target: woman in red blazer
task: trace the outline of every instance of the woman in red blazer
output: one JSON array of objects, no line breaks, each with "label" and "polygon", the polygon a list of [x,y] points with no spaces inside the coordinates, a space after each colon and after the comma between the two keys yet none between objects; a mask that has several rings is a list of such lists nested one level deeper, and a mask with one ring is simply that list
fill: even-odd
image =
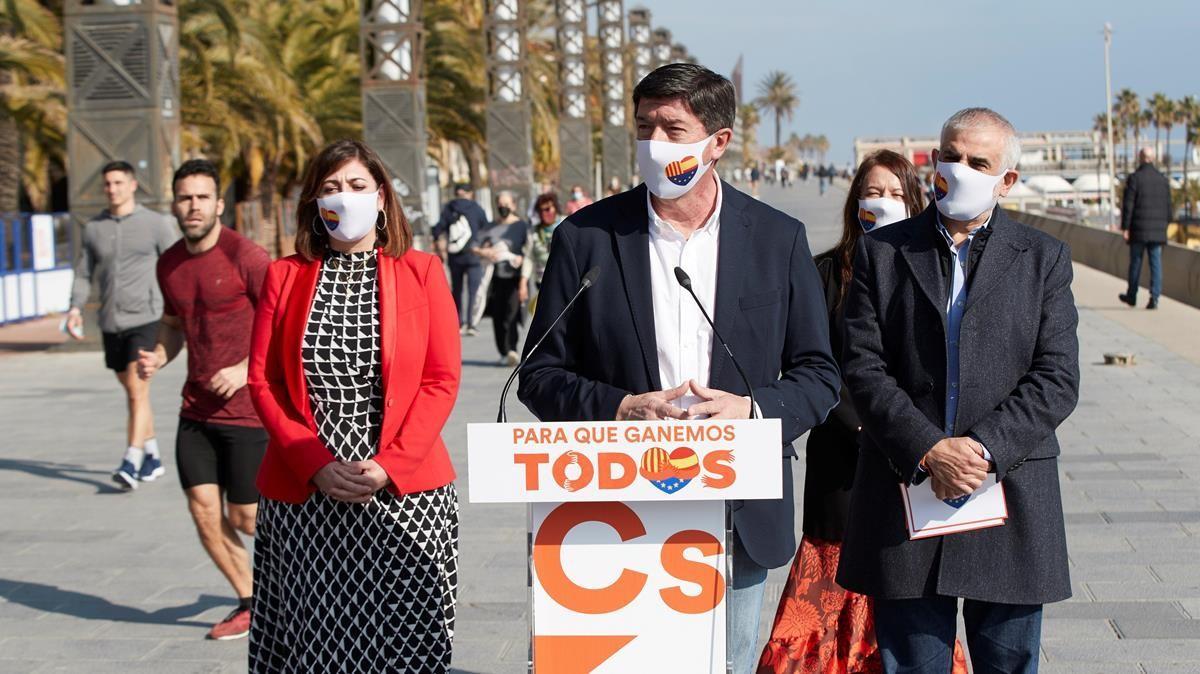
[{"label": "woman in red blazer", "polygon": [[457,313],[438,258],[411,249],[412,236],[381,159],[361,142],[343,140],[327,147],[308,165],[298,208],[296,254],[271,264],[255,319],[249,367],[249,389],[270,441],[257,479],[262,498],[258,515],[249,671],[446,671],[450,664],[456,590],[458,520],[453,468],[440,434],[456,400],[461,368]]}]

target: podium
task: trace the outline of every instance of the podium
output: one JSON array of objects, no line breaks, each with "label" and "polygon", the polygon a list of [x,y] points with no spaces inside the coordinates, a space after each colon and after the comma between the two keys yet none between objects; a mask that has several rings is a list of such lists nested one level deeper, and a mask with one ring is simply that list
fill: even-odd
[{"label": "podium", "polygon": [[781,432],[779,420],[682,421],[468,424],[469,499],[473,503],[528,503],[528,555],[531,610],[529,669],[535,674],[619,673],[657,671],[718,674],[728,671],[725,635],[728,579],[730,575],[731,523],[726,501],[782,497]]}]

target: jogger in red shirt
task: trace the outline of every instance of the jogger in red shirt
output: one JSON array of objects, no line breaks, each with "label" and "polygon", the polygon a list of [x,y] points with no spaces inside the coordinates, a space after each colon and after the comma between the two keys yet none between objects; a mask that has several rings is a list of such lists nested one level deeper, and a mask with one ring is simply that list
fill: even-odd
[{"label": "jogger in red shirt", "polygon": [[208,160],[196,159],[184,163],[175,173],[173,211],[184,238],[162,254],[157,266],[158,281],[164,297],[164,309],[154,350],[139,352],[138,375],[146,380],[177,356],[186,341],[188,348],[188,375],[183,391],[176,445],[176,461],[181,483],[203,547],[236,591],[240,605],[208,633],[210,639],[235,639],[248,635],[253,586],[249,555],[238,534],[253,536],[259,495],[254,483],[268,439],[245,388],[250,340],[255,308],[270,259],[263,248],[218,223],[223,209],[217,170]]}]

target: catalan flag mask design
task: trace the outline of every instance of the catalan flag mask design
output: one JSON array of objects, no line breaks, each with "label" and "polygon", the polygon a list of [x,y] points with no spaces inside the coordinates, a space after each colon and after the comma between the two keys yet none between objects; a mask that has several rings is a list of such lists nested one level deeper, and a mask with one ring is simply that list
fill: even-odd
[{"label": "catalan flag mask design", "polygon": [[905,204],[898,200],[886,197],[867,199],[859,199],[858,220],[863,229],[868,232],[905,219],[909,217]]},{"label": "catalan flag mask design", "polygon": [[995,175],[987,174],[960,163],[949,163],[937,161],[934,178],[934,192],[936,207],[943,217],[961,221],[969,221],[992,209],[997,202],[996,188],[1004,178],[1008,171]]},{"label": "catalan flag mask design", "polygon": [[711,163],[702,163],[703,154],[715,134],[700,141],[691,144],[651,140],[638,140],[637,145],[637,160],[639,172],[650,192],[659,198],[671,200],[680,198],[695,186],[711,165]]}]

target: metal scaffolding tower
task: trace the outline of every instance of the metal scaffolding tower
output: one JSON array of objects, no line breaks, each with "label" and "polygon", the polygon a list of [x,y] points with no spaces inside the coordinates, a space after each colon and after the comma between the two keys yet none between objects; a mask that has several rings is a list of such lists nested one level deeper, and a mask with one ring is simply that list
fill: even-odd
[{"label": "metal scaffolding tower", "polygon": [[362,106],[364,141],[377,151],[389,169],[393,186],[415,231],[423,234],[436,214],[424,214],[422,200],[425,189],[427,147],[425,85],[422,75],[423,59],[422,0],[364,0],[360,25],[360,47],[362,67]]},{"label": "metal scaffolding tower", "polygon": [[624,16],[622,0],[599,0],[599,37],[603,83],[603,107],[602,171],[605,188],[614,177],[618,180],[622,188],[628,186],[631,178],[631,126],[628,122],[626,91],[626,70],[624,48]]},{"label": "metal scaffolding tower", "polygon": [[653,31],[652,36],[652,46],[653,68],[657,68],[671,63],[671,56],[672,34],[670,30],[663,28],[658,28]]},{"label": "metal scaffolding tower", "polygon": [[[111,160],[125,160],[135,167],[138,184],[137,201],[145,206],[166,212],[172,200],[171,175],[180,161],[178,74],[178,27],[175,4],[167,0],[131,3],[126,0],[67,0],[63,9],[68,98],[67,159],[70,209],[75,223],[83,223],[107,206],[100,169]],[[78,244],[79,228],[72,228],[72,236]]]},{"label": "metal scaffolding tower", "polygon": [[517,197],[518,209],[522,212],[533,191],[533,178],[530,104],[526,87],[526,58],[525,43],[526,25],[523,2],[519,0],[487,0],[485,21],[489,91],[486,126],[489,180],[493,190],[512,190]]},{"label": "metal scaffolding tower", "polygon": [[638,8],[629,10],[628,17],[628,29],[629,39],[632,49],[632,83],[634,87],[655,67],[651,31],[651,14],[648,9]]},{"label": "metal scaffolding tower", "polygon": [[557,24],[557,41],[560,58],[559,76],[560,80],[559,141],[560,166],[559,185],[565,191],[578,184],[591,193],[593,177],[593,148],[591,123],[588,113],[588,94],[586,64],[587,16],[585,0],[556,0]]}]

